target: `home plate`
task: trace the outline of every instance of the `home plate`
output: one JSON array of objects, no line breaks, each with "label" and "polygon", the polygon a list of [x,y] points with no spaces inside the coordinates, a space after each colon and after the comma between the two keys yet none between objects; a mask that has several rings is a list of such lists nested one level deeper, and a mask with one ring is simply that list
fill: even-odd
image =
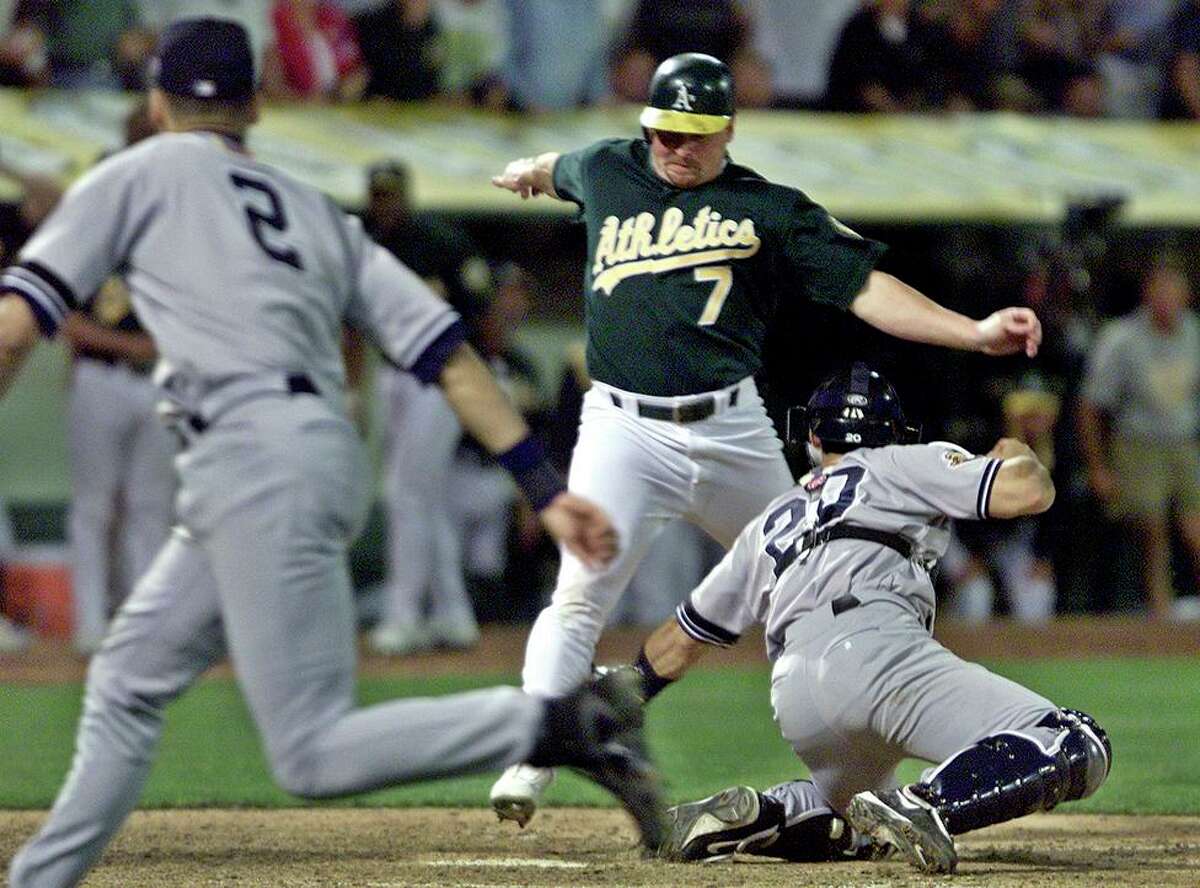
[{"label": "home plate", "polygon": [[577,869],[586,868],[587,864],[583,863],[553,859],[525,858],[509,857],[505,858],[487,858],[471,859],[465,858],[425,861],[424,865],[439,867],[495,867],[499,868],[528,867],[550,869]]}]

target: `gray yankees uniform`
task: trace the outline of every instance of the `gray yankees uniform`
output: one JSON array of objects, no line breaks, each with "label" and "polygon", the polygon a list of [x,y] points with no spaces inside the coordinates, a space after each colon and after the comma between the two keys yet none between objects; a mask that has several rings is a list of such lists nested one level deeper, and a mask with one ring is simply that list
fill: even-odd
[{"label": "gray yankees uniform", "polygon": [[[12,861],[9,877],[13,887],[76,885],[138,800],[163,725],[163,708],[222,656],[230,656],[278,784],[298,796],[337,796],[413,780],[502,766],[536,755],[548,764],[573,758],[564,744],[547,756],[537,752],[558,732],[562,713],[512,687],[354,708],[355,616],[345,552],[367,513],[369,475],[361,443],[343,408],[342,321],[370,334],[389,360],[431,382],[464,334],[458,316],[326,197],[248,156],[236,141],[206,132],[160,134],[103,162],[75,184],[0,280],[3,289],[26,300],[47,335],[114,270],[122,269],[138,312],[162,356],[156,374],[188,445],[176,461],[181,487],[177,502],[179,526],[118,614],[102,648],[91,662],[73,767],[45,824]],[[219,95],[231,53],[250,68],[244,34],[207,19],[175,23],[163,39],[163,77],[170,57],[201,96]],[[645,824],[653,825],[653,801],[648,795]],[[602,751],[585,737],[582,741],[594,758]],[[604,784],[622,793],[624,784],[614,778]],[[192,75],[198,57],[209,67]]]},{"label": "gray yankees uniform", "polygon": [[358,436],[344,414],[340,338],[343,317],[372,333],[389,359],[421,376],[462,336],[456,314],[320,194],[255,161],[216,134],[188,133],[159,135],[108,160],[74,186],[4,277],[4,283],[27,296],[46,332],[52,332],[79,295],[94,292],[105,276],[123,265],[136,307],[162,354],[156,376],[193,440],[179,458],[178,528],[120,612],[89,673],[85,710],[72,771],[46,826],[12,863],[13,886],[72,884],[98,854],[137,800],[162,725],[162,708],[223,655],[231,656],[279,784],[300,796],[329,796],[425,777],[505,765],[527,753],[540,705],[509,688],[432,701],[407,701],[354,710],[355,622],[345,555],[366,514],[369,475]]},{"label": "gray yankees uniform", "polygon": [[[958,861],[951,836],[1092,794],[1107,776],[1112,752],[1103,730],[1087,714],[1059,709],[1043,696],[957,657],[931,638],[935,594],[927,571],[948,548],[950,518],[985,519],[1003,460],[973,455],[952,444],[859,446],[872,435],[885,445],[902,416],[889,385],[862,365],[856,365],[848,387],[834,377],[809,400],[810,432],[841,456],[804,478],[747,526],[725,558],[677,610],[677,626],[694,640],[728,646],[752,623],[765,624],[768,656],[773,662],[771,700],[781,732],[811,771],[811,780],[795,780],[761,792],[737,786],[705,800],[672,808],[673,834],[661,853],[673,859],[706,859],[740,849],[800,861],[842,859],[867,851],[840,818],[876,841],[894,845],[926,872],[952,872]],[[915,783],[897,790],[895,767],[907,756],[939,763]]]},{"label": "gray yankees uniform", "polygon": [[[936,601],[927,566],[944,553],[949,539],[948,518],[987,519],[986,503],[1000,460],[975,457],[952,444],[937,443],[854,450],[825,472],[806,477],[747,526],[725,559],[679,608],[677,616],[684,631],[701,640],[731,643],[752,623],[765,624],[768,654],[773,663],[772,702],[782,733],[809,767],[822,804],[841,811],[857,791],[893,786],[895,766],[908,755],[939,762],[979,738],[1005,729],[1031,729],[1056,706],[1045,698],[951,654],[930,637]],[[854,539],[836,539],[806,550],[801,543],[806,535],[842,523],[899,534],[912,543],[913,555],[907,559],[887,546]],[[814,804],[812,796],[796,804]]]},{"label": "gray yankees uniform", "polygon": [[[914,444],[919,430],[908,426],[894,389],[880,374],[860,362],[821,383],[805,406],[799,423],[788,422],[789,443],[804,441],[817,468],[748,524],[724,560],[677,610],[677,619],[654,633],[655,655],[694,660],[694,642],[729,645],[752,623],[765,623],[768,655],[774,664],[771,696],[778,724],[813,776],[759,792],[743,785],[670,809],[672,832],[658,853],[669,860],[707,860],[742,851],[799,861],[834,860],[873,855],[882,843],[893,846],[928,873],[953,872],[958,859],[952,836],[1087,796],[1098,790],[1109,772],[1112,748],[1102,727],[1088,714],[1058,707],[1039,695],[956,657],[931,638],[935,600],[927,569],[947,550],[949,518],[1016,517],[1046,511],[1054,501],[1054,484],[1032,450],[1006,439],[981,458],[949,443]],[[914,784],[895,789],[895,766],[909,755],[940,763]],[[648,700],[672,679],[656,673],[646,647],[632,667]]]}]

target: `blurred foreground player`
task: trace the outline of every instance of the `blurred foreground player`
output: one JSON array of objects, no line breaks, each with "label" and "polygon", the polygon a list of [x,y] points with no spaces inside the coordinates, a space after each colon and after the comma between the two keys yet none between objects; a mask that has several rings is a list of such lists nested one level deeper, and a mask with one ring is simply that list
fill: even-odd
[{"label": "blurred foreground player", "polygon": [[10,862],[12,888],[71,886],[81,881],[138,800],[162,729],[164,708],[220,657],[230,656],[277,783],[299,797],[329,797],[526,761],[577,766],[620,798],[637,820],[644,843],[655,848],[663,836],[658,789],[641,741],[638,709],[618,682],[591,685],[549,702],[506,688],[354,708],[355,616],[345,551],[364,520],[370,489],[365,453],[344,408],[343,322],[368,333],[389,359],[442,388],[461,420],[514,474],[552,535],[587,563],[599,566],[613,557],[617,541],[607,517],[589,502],[566,492],[479,359],[466,344],[458,315],[322,195],[249,156],[243,138],[257,115],[251,49],[242,27],[219,19],[183,19],[166,28],[158,48],[151,107],[164,132],[103,162],[74,185],[0,279],[0,394],[6,391],[39,336],[55,334],[69,311],[116,269],[123,268],[139,316],[159,347],[158,381],[186,448],[176,461],[181,483],[177,528],[120,612],[90,667],[72,769],[44,825]]}]

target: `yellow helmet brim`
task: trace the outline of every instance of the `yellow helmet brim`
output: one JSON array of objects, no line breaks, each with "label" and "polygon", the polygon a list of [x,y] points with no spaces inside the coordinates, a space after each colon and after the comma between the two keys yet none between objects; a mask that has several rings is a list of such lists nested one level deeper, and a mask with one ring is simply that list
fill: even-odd
[{"label": "yellow helmet brim", "polygon": [[641,125],[648,128],[672,132],[706,135],[720,132],[726,128],[731,120],[731,116],[699,114],[647,106],[642,109],[639,119]]}]

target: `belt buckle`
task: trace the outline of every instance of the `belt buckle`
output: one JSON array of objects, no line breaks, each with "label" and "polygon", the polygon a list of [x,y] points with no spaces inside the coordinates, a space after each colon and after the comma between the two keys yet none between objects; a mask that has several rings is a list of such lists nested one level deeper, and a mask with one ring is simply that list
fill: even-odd
[{"label": "belt buckle", "polygon": [[673,418],[676,422],[685,423],[703,420],[712,415],[715,411],[714,398],[708,398],[681,405],[676,405],[672,411]]}]

